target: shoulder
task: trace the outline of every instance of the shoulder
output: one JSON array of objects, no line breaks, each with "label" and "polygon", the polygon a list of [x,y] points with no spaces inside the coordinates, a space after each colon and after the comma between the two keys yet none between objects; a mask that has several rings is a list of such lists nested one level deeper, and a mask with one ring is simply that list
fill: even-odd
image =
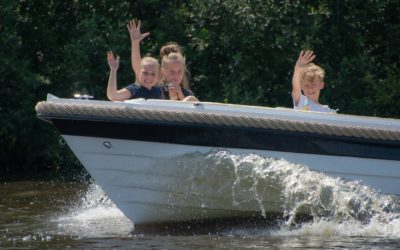
[{"label": "shoulder", "polygon": [[133,83],[128,85],[124,88],[126,89],[132,94],[132,98],[133,96],[134,98],[141,89],[143,87],[135,83]]},{"label": "shoulder", "polygon": [[131,91],[132,90],[137,90],[142,87],[140,86],[139,85],[135,83],[130,83],[132,84],[127,85],[125,88]]}]

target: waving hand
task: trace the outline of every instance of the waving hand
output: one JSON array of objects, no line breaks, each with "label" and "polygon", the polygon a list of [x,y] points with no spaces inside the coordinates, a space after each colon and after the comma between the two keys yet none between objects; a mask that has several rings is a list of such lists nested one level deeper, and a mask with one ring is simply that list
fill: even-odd
[{"label": "waving hand", "polygon": [[146,37],[150,35],[149,31],[143,34],[141,32],[141,21],[139,20],[137,24],[137,26],[134,20],[131,20],[127,25],[127,26],[130,36],[132,42],[139,42],[145,38]]}]

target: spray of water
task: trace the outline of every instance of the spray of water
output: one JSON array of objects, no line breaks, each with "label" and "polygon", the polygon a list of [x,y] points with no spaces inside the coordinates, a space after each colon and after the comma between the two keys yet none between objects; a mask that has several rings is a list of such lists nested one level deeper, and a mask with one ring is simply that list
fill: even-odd
[{"label": "spray of water", "polygon": [[[312,171],[306,166],[292,163],[282,159],[268,158],[253,154],[232,154],[231,151],[215,149],[204,154],[198,152],[162,161],[167,163],[163,169],[173,169],[175,173],[182,175],[182,182],[176,183],[180,190],[184,190],[188,194],[186,198],[170,196],[170,203],[177,205],[182,205],[187,202],[206,208],[213,205],[195,197],[210,196],[223,197],[235,207],[240,208],[257,205],[262,216],[266,216],[272,201],[279,203],[285,219],[279,230],[273,233],[280,234],[315,234],[387,236],[391,237],[400,235],[400,204],[399,197],[382,194],[365,185],[358,181],[349,181],[339,178],[334,178],[318,172]],[[306,222],[299,220],[307,214],[313,220]],[[169,186],[173,189],[178,187]]]},{"label": "spray of water", "polygon": [[[266,209],[263,205],[263,201],[267,200],[273,191],[278,191],[282,204],[284,216],[288,220],[273,234],[344,235],[369,236],[400,237],[400,197],[382,194],[358,181],[347,181],[339,178],[335,178],[310,170],[307,166],[291,163],[283,159],[266,158],[255,154],[247,154],[235,155],[223,150],[208,153],[207,157],[215,158],[215,162],[222,162],[232,164],[235,174],[235,180],[232,187],[233,192],[234,204],[240,204],[244,197],[256,199],[260,205],[260,210],[264,215]],[[306,213],[312,216],[312,222],[296,223],[298,217]]]},{"label": "spray of water", "polygon": [[[197,152],[166,160],[160,160],[165,174],[181,175],[182,181],[168,187],[174,189],[174,185],[186,190],[188,197],[170,195],[170,204],[177,205],[188,203],[206,208],[213,205],[201,198],[205,195],[212,195],[218,197],[223,197],[235,207],[243,207],[256,204],[261,214],[265,216],[268,209],[266,201],[275,200],[279,203],[285,219],[279,229],[272,231],[268,230],[267,234],[278,235],[355,236],[363,236],[400,237],[400,197],[382,194],[356,181],[348,181],[338,178],[334,178],[311,170],[306,166],[292,163],[282,159],[267,158],[254,154],[233,154],[229,151],[215,149],[205,154]],[[93,184],[80,203],[70,209],[66,215],[57,218],[60,230],[69,233],[74,232],[78,235],[89,236],[117,234],[127,234],[132,231],[133,225],[115,206],[97,185]],[[299,222],[298,218],[305,214],[311,215],[312,221]]]},{"label": "spray of water", "polygon": [[133,223],[128,219],[124,215],[106,195],[100,187],[94,183],[92,183],[80,201],[68,208],[65,213],[55,218],[53,222],[57,223],[58,227],[58,234],[67,235],[75,235],[79,237],[97,237],[127,235],[133,231]]}]

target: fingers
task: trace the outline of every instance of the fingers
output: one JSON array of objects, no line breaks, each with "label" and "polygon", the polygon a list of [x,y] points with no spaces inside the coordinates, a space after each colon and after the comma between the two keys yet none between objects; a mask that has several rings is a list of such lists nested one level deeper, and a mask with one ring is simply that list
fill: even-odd
[{"label": "fingers", "polygon": [[310,62],[314,60],[316,56],[315,54],[312,54],[308,60],[308,62]]},{"label": "fingers", "polygon": [[313,52],[309,50],[304,50],[306,51],[302,51],[302,56],[301,57],[305,59],[309,58],[310,54],[314,53]]},{"label": "fingers", "polygon": [[133,19],[129,22],[130,30],[135,30],[137,28],[136,25],[135,20]]},{"label": "fingers", "polygon": [[113,52],[112,51],[108,51],[107,54],[107,59],[109,60],[113,60],[114,58]]},{"label": "fingers", "polygon": [[169,86],[168,87],[169,91],[177,91],[177,89],[178,89],[176,85],[177,84],[171,83],[167,85]]},{"label": "fingers", "polygon": [[142,35],[142,39],[143,39],[151,34],[149,33],[151,32],[147,32],[143,34]]},{"label": "fingers", "polygon": [[143,34],[141,34],[141,20],[138,20],[137,24],[136,26],[135,20],[131,20],[127,25],[127,28],[130,34],[131,40],[134,41],[140,41],[144,39],[145,38],[150,35],[150,32],[147,32]]},{"label": "fingers", "polygon": [[305,58],[307,59],[311,58],[314,54],[313,55],[313,51],[309,50],[307,50],[304,55]]},{"label": "fingers", "polygon": [[118,56],[115,58],[112,51],[108,51],[107,54],[107,58],[108,62],[117,63],[115,64],[119,65],[120,57]]},{"label": "fingers", "polygon": [[107,55],[108,58],[114,60],[115,60],[115,58],[112,51],[109,51]]},{"label": "fingers", "polygon": [[127,28],[129,32],[131,32],[135,30],[136,30],[136,25],[134,19],[133,19],[129,21],[127,25]]},{"label": "fingers", "polygon": [[128,30],[131,31],[137,30],[140,31],[141,27],[141,20],[138,20],[137,26],[134,19],[133,19],[129,21],[127,25]]},{"label": "fingers", "polygon": [[299,59],[305,60],[308,63],[315,59],[316,56],[312,50],[307,50],[305,51],[303,50],[300,52]]}]

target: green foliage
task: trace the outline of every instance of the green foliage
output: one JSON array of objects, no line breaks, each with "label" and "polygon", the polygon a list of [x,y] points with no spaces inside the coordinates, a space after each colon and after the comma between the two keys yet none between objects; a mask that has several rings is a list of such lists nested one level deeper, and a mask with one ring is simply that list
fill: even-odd
[{"label": "green foliage", "polygon": [[81,1],[77,0],[55,1],[41,0],[19,1],[5,0],[0,3],[0,154],[0,180],[12,173],[25,172],[61,171],[63,165],[80,167],[65,146],[59,143],[59,136],[54,127],[35,118],[34,105],[49,93],[62,97],[70,97],[76,92],[93,95],[97,99],[106,99],[105,91],[109,70],[106,60],[106,51],[111,50],[122,58],[118,78],[120,88],[135,80],[130,63],[130,44],[126,24],[131,18],[142,19],[142,32],[150,31],[151,35],[142,42],[142,53],[157,57],[161,46],[166,42],[175,41],[184,47],[191,76],[190,80],[192,88],[200,100],[258,105],[291,107],[291,76],[295,62],[301,49],[308,48],[313,49],[317,55],[316,63],[326,69],[326,87],[322,92],[321,101],[345,113],[400,118],[400,76],[399,65],[400,49],[398,45],[400,38],[400,5],[398,1],[389,0],[379,1],[324,1],[320,0],[300,1],[249,0],[165,1],[159,0],[137,1]]}]

